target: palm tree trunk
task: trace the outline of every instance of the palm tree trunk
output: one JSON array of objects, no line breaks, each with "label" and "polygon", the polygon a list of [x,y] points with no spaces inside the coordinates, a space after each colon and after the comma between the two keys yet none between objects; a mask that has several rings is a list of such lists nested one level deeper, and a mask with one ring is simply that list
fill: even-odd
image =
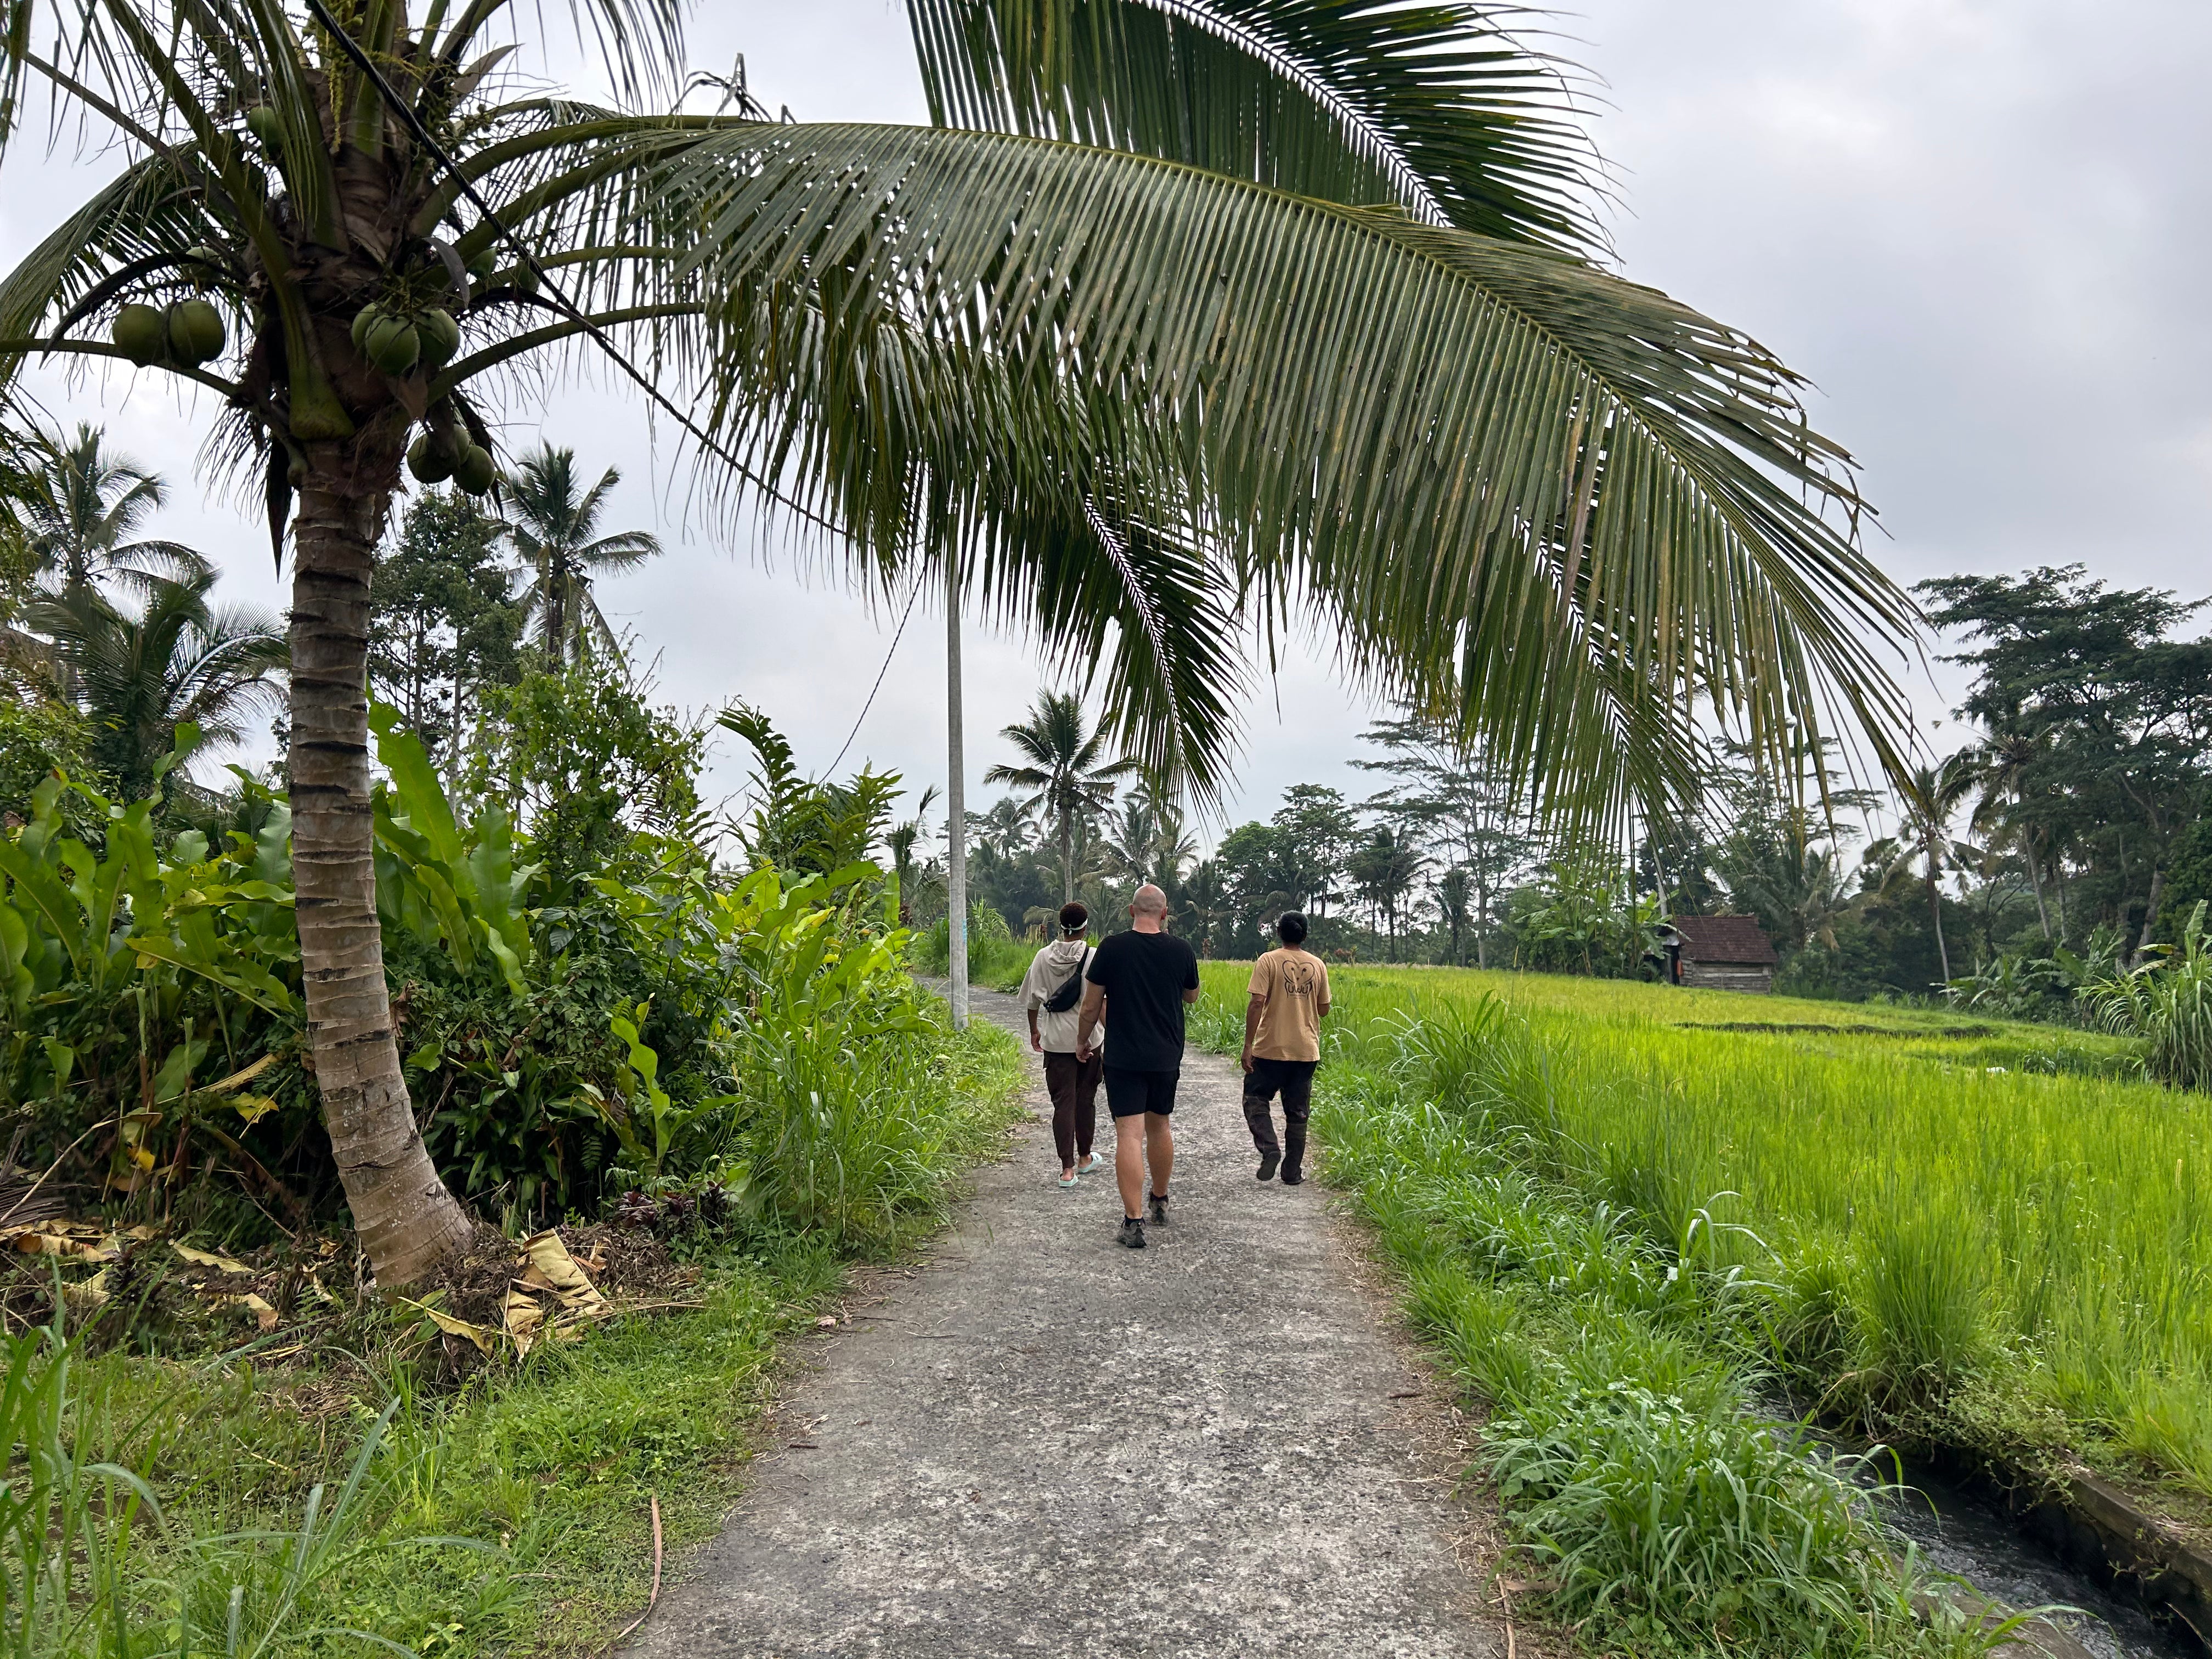
[{"label": "palm tree trunk", "polygon": [[1952,975],[1942,925],[1936,858],[1932,845],[1926,848],[1927,863],[1925,883],[1929,898],[1933,928],[1938,949],[1942,978],[1947,985]]},{"label": "palm tree trunk", "polygon": [[391,1018],[375,900],[365,685],[371,575],[389,509],[389,491],[358,483],[358,457],[343,452],[307,482],[295,525],[289,762],[298,929],[313,1063],[333,1151],[357,1234],[380,1283],[392,1286],[417,1280],[466,1241],[470,1220],[441,1181],[416,1125]]},{"label": "palm tree trunk", "polygon": [[2153,942],[2160,912],[2166,872],[2162,866],[2154,866],[2150,883],[2143,922],[2140,936],[2130,959],[2130,967],[2136,966]]},{"label": "palm tree trunk", "polygon": [[2039,861],[2032,834],[2027,840],[2027,859],[2032,886],[2037,906],[2040,930],[2046,945],[2052,940],[2051,923],[2040,878]]},{"label": "palm tree trunk", "polygon": [[1064,800],[1060,805],[1060,860],[1063,876],[1063,905],[1073,900],[1075,884],[1074,813]]}]

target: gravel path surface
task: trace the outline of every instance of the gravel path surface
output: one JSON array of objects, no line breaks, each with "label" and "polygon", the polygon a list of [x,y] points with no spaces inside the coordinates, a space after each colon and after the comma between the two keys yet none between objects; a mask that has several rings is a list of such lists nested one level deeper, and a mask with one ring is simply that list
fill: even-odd
[{"label": "gravel path surface", "polygon": [[[1179,1095],[1172,1218],[1141,1253],[1116,1247],[1111,1133],[1100,1100],[1102,1171],[1062,1191],[1046,1121],[1024,1126],[1006,1160],[981,1170],[958,1223],[921,1271],[824,1339],[781,1408],[805,1443],[763,1457],[724,1532],[668,1590],[630,1651],[656,1658],[827,1656],[1316,1656],[1435,1659],[1504,1653],[1451,1542],[1464,1528],[1420,1431],[1419,1386],[1314,1185],[1258,1184],[1233,1066],[1193,1050]],[[1018,1030],[1013,999],[978,991],[975,1012]]]}]

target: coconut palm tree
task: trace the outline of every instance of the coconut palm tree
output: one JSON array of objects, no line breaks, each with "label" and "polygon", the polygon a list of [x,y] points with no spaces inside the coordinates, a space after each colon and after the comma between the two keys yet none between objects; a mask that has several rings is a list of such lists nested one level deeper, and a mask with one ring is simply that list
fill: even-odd
[{"label": "coconut palm tree", "polygon": [[1357,891],[1370,902],[1387,933],[1390,958],[1395,960],[1398,921],[1404,903],[1427,862],[1409,830],[1381,823],[1374,828],[1352,857],[1347,872]]},{"label": "coconut palm tree", "polygon": [[23,483],[17,507],[40,586],[53,595],[97,584],[113,583],[144,595],[157,579],[186,582],[211,568],[202,554],[173,541],[137,536],[147,517],[166,502],[167,487],[159,476],[104,447],[104,434],[88,423],[80,423],[72,440],[40,432],[33,441],[38,462]]},{"label": "coconut palm tree", "polygon": [[90,584],[78,584],[29,608],[29,623],[49,639],[69,671],[93,736],[92,756],[127,800],[140,799],[153,787],[156,762],[172,750],[177,726],[189,722],[200,729],[202,745],[218,749],[240,741],[252,720],[283,707],[282,692],[275,679],[289,657],[283,623],[272,614],[244,606],[216,610],[208,603],[216,573],[204,569],[181,581],[146,575],[140,609],[125,611]]},{"label": "coconut palm tree", "polygon": [[[1697,774],[1692,713],[1710,699],[1776,748],[1836,708],[1895,763],[1904,702],[1863,638],[1909,635],[1916,613],[1861,551],[1849,458],[1807,424],[1791,372],[1748,337],[1602,268],[1591,212],[1595,173],[1554,65],[1520,46],[1480,3],[1316,8],[1308,0],[911,0],[932,128],[773,121],[735,80],[718,114],[683,114],[683,0],[579,0],[575,15],[615,93],[599,106],[501,76],[499,40],[537,15],[505,0],[12,0],[0,88],[0,144],[82,123],[112,138],[118,167],[0,283],[0,383],[33,354],[132,362],[211,392],[224,412],[213,453],[257,475],[274,540],[293,557],[292,808],[311,1038],[331,1139],[363,1248],[386,1284],[416,1277],[465,1237],[467,1223],[422,1150],[393,1041],[374,915],[364,697],[368,585],[402,474],[496,489],[493,402],[530,360],[600,348],[683,428],[723,499],[821,525],[887,590],[921,577],[1029,626],[1048,654],[1102,691],[1119,744],[1208,799],[1225,778],[1245,651],[1234,625],[1328,624],[1347,668],[1388,690],[1446,702],[1559,812],[1618,815],[1636,795],[1686,794]],[[22,122],[31,83],[53,105],[52,123]]]},{"label": "coconut palm tree", "polygon": [[531,580],[520,602],[539,646],[556,660],[578,661],[592,646],[617,658],[622,647],[592,592],[595,574],[629,569],[662,553],[657,538],[641,530],[596,534],[609,492],[621,481],[618,470],[611,466],[588,490],[579,491],[574,450],[547,446],[522,459],[507,481],[511,500],[509,536]]},{"label": "coconut palm tree", "polygon": [[1109,732],[1105,723],[1090,728],[1078,696],[1045,691],[1025,720],[1002,727],[1000,734],[1025,757],[1025,764],[994,766],[984,774],[983,782],[1028,792],[1027,807],[1054,826],[1063,884],[1062,903],[1073,899],[1079,878],[1079,840],[1089,820],[1111,805],[1117,781],[1139,770],[1140,763],[1129,757],[1105,761]]},{"label": "coconut palm tree", "polygon": [[1978,786],[1976,750],[1963,750],[1935,765],[1923,764],[1905,769],[1897,787],[1906,833],[1874,843],[1864,858],[1880,888],[1905,877],[1916,860],[1922,865],[1920,873],[1945,984],[1953,977],[1942,915],[1941,878],[1946,867],[1965,865],[1969,852],[1950,836],[1948,824]]}]

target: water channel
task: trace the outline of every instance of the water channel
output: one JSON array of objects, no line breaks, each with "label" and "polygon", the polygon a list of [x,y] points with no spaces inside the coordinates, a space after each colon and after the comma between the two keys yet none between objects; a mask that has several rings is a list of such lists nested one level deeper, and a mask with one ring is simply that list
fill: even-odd
[{"label": "water channel", "polygon": [[2060,1604],[2081,1609],[2078,1614],[2054,1616],[2051,1622],[2099,1659],[2204,1659],[2206,1650],[2182,1622],[2154,1620],[2142,1606],[2076,1571],[2021,1529],[2016,1522],[1992,1503],[1972,1492],[1948,1487],[1916,1472],[1909,1480],[1916,1497],[1889,1504],[1891,1523],[1919,1547],[1924,1559],[1938,1571],[1962,1577],[1980,1593],[2015,1609]]}]

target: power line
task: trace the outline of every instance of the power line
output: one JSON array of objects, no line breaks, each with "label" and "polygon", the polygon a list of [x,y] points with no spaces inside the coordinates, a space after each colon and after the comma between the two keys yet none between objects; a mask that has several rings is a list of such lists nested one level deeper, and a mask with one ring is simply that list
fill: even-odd
[{"label": "power line", "polygon": [[918,579],[870,693],[845,742],[824,773],[825,777],[832,776],[854,740],[882,686],[891,660],[896,651],[921,590],[922,582]]},{"label": "power line", "polygon": [[428,131],[410,104],[403,100],[366,52],[339,25],[323,0],[306,0],[309,10],[401,119],[414,137],[456,183],[461,194],[536,277],[544,290],[624,373],[703,447],[771,499],[815,525],[836,533],[839,527],[776,489],[701,428],[642,374],[562,289],[518,234],[507,227],[453,159]]}]

